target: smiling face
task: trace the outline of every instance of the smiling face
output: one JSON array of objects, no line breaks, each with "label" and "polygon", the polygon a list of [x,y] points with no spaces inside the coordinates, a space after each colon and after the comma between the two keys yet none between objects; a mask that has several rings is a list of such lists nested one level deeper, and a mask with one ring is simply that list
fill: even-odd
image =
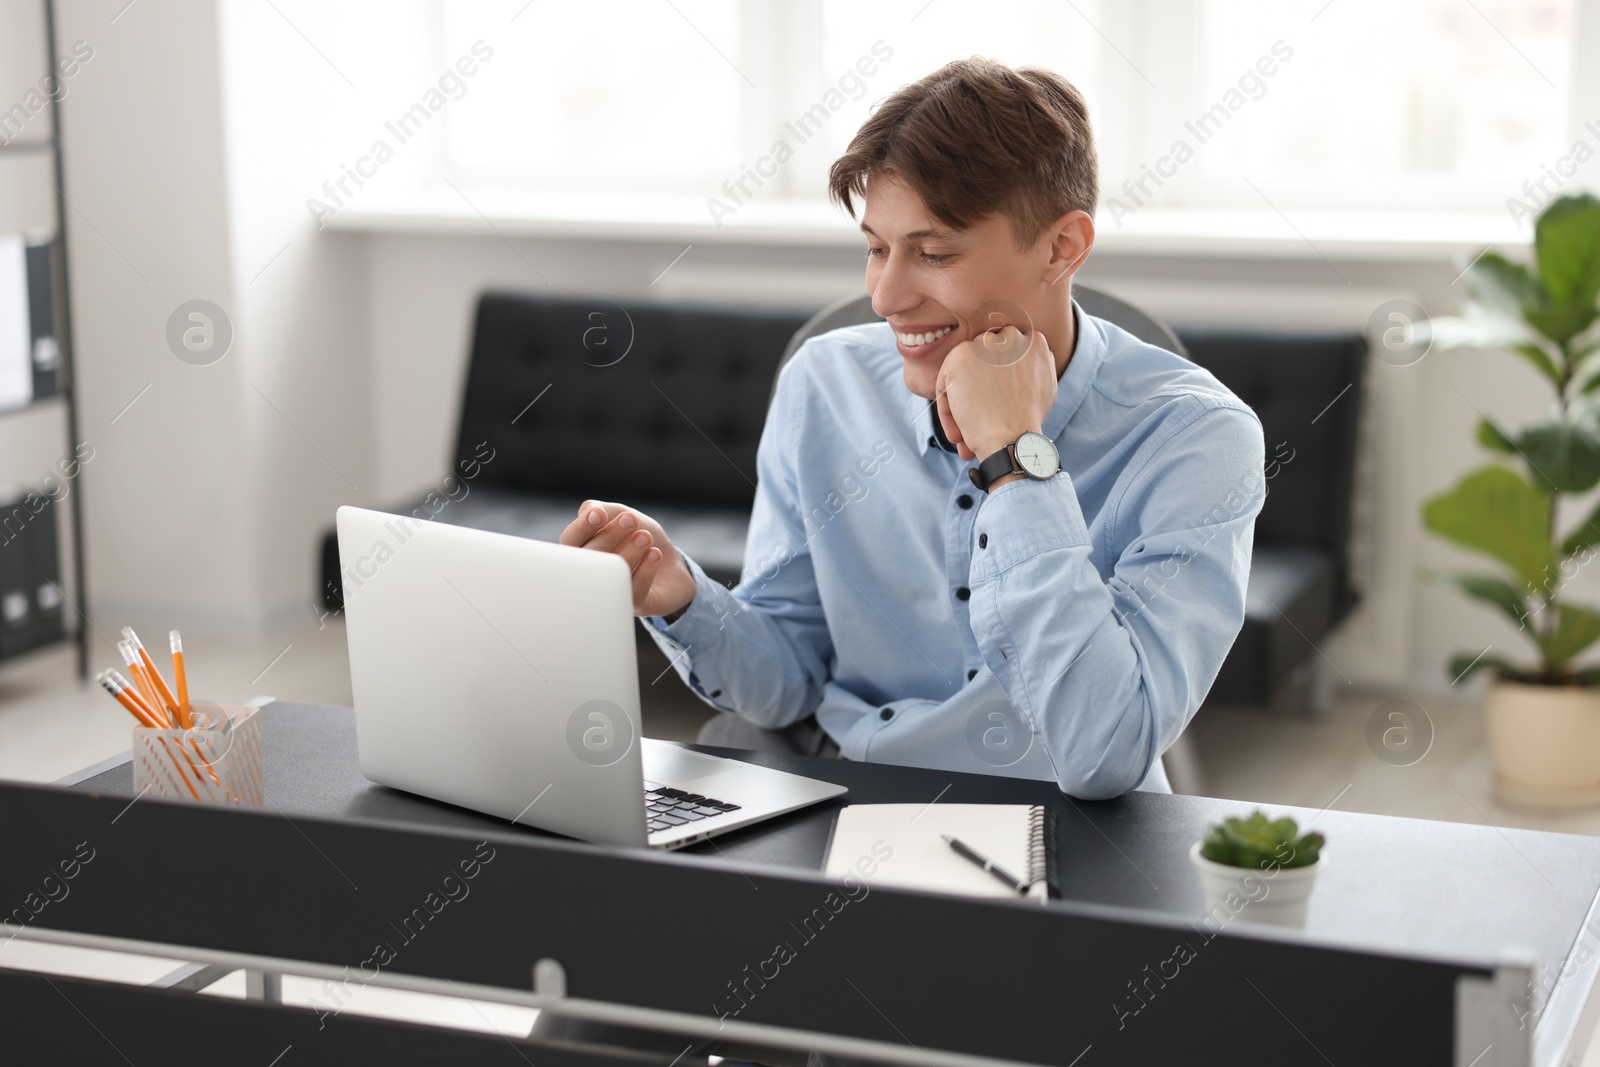
[{"label": "smiling face", "polygon": [[914,395],[934,399],[942,359],[957,345],[994,326],[1010,323],[1025,331],[1043,329],[1054,351],[1066,307],[1066,323],[1071,324],[1066,285],[1052,284],[1052,248],[1054,233],[1047,229],[1026,249],[1018,249],[1011,222],[997,213],[959,231],[931,217],[920,197],[896,177],[884,174],[868,180],[861,226],[868,243],[866,283],[874,311],[890,323],[903,364],[904,383]]}]

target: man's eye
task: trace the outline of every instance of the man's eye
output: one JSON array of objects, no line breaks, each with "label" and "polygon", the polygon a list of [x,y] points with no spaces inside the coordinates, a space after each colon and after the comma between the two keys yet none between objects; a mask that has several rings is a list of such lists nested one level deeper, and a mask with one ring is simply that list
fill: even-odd
[{"label": "man's eye", "polygon": [[888,248],[868,247],[867,254],[867,258],[881,258],[886,256],[888,252]]},{"label": "man's eye", "polygon": [[947,254],[937,254],[922,252],[920,255],[923,261],[931,265],[936,265],[945,261],[951,257]]}]

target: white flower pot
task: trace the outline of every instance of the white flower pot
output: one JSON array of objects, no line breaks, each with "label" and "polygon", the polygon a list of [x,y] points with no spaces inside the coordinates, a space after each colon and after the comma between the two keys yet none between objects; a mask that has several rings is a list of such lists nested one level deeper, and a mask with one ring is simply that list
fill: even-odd
[{"label": "white flower pot", "polygon": [[1318,872],[1326,862],[1325,855],[1309,866],[1297,868],[1278,867],[1259,870],[1232,866],[1215,862],[1201,855],[1202,842],[1194,842],[1189,854],[1199,876],[1209,925],[1214,929],[1236,920],[1300,927],[1305,925],[1310,894]]},{"label": "white flower pot", "polygon": [[1536,685],[1492,679],[1485,695],[1486,730],[1495,772],[1495,791],[1502,799],[1515,803],[1552,807],[1586,806],[1600,803],[1600,689]]}]

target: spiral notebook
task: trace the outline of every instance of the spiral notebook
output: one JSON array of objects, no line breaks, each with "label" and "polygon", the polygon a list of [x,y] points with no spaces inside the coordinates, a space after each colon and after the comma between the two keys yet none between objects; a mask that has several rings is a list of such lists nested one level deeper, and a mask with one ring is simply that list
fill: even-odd
[{"label": "spiral notebook", "polygon": [[874,886],[893,886],[972,895],[1016,898],[1018,894],[977,865],[959,855],[941,838],[943,834],[959,839],[1020,880],[1030,883],[1029,898],[1042,902],[1049,896],[1060,896],[1055,860],[1055,812],[1045,807],[1027,805],[918,803],[914,804],[858,804],[840,810],[825,865],[825,875],[841,878],[850,873]]}]

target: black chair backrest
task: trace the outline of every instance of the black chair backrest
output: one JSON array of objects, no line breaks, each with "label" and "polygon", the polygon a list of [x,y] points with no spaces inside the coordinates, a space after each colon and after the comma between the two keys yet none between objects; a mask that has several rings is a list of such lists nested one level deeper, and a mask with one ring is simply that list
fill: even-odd
[{"label": "black chair backrest", "polygon": [[1084,312],[1118,326],[1143,341],[1183,356],[1188,355],[1180,337],[1163,322],[1131,303],[1081,282],[1074,282],[1072,294]]},{"label": "black chair backrest", "polygon": [[556,298],[490,291],[479,298],[458,438],[457,461],[470,461],[484,440],[496,450],[494,461],[481,467],[478,484],[539,493],[748,508],[754,495],[756,449],[767,412],[768,391],[786,341],[806,318],[804,312],[700,305],[617,304],[603,299]]},{"label": "black chair backrest", "polygon": [[1264,429],[1269,494],[1255,527],[1256,543],[1320,546],[1335,563],[1337,610],[1342,611],[1355,601],[1349,580],[1348,551],[1353,515],[1353,491],[1367,349],[1365,338],[1358,334],[1282,332],[1188,327],[1179,331],[1193,361],[1206,368],[1258,414]]}]

